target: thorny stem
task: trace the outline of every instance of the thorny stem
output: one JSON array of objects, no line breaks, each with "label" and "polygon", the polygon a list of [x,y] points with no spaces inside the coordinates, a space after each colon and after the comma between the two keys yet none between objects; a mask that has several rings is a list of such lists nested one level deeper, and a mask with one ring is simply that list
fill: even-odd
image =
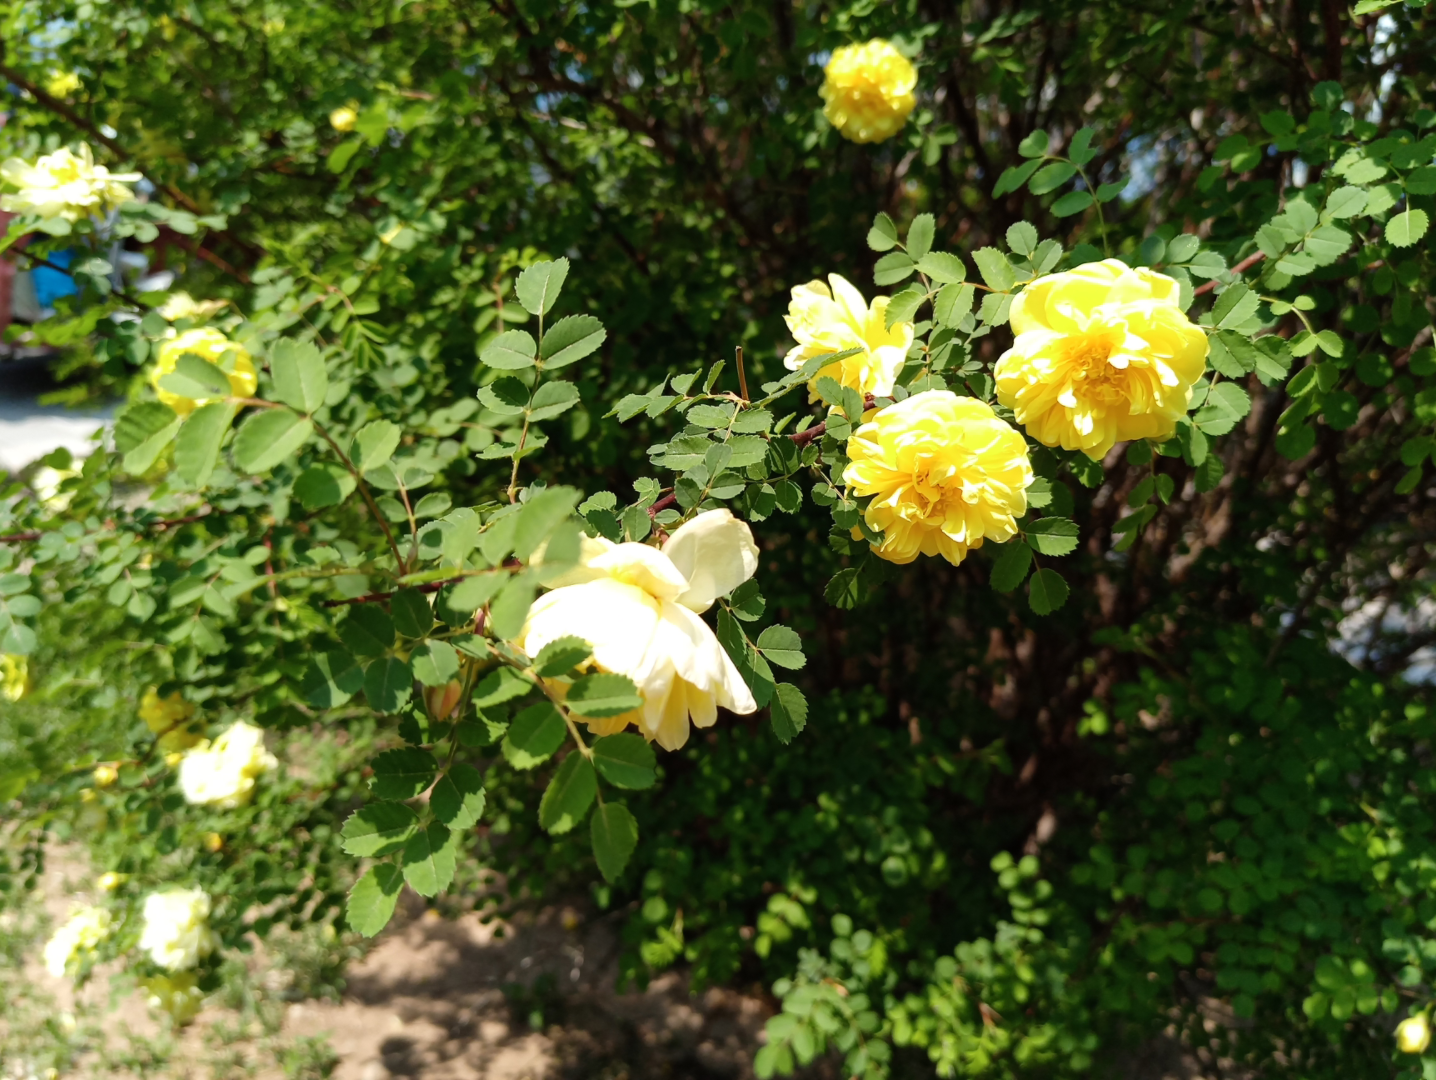
[{"label": "thorny stem", "polygon": [[316,421],[315,429],[334,451],[346,469],[354,476],[358,488],[371,513],[382,529],[395,560],[397,569],[402,573],[405,567],[405,563],[387,521],[380,512],[362,475],[349,457],[344,452],[326,429]]}]

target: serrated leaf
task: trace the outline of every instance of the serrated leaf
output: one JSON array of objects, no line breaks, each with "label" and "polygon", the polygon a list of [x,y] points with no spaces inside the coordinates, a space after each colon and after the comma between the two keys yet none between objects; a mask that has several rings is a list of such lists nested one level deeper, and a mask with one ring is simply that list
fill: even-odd
[{"label": "serrated leaf", "polygon": [[591,840],[596,862],[605,879],[611,883],[617,882],[636,847],[638,836],[637,823],[633,816],[622,803],[606,803],[595,810],[591,822]]},{"label": "serrated leaf", "polygon": [[[116,423],[115,432],[117,447],[124,452],[122,466],[126,473],[137,476],[149,470],[158,458],[174,439],[184,421],[183,417],[176,415],[173,410],[159,402],[144,402],[132,407],[124,413]],[[120,445],[123,430],[126,440],[134,440],[128,448]]]},{"label": "serrated leaf", "polygon": [[1075,133],[1067,149],[1067,156],[1079,166],[1085,165],[1095,157],[1098,151],[1090,146],[1095,133],[1093,129],[1085,127]]},{"label": "serrated leaf", "polygon": [[439,779],[430,795],[429,805],[436,818],[456,833],[473,827],[479,821],[486,803],[486,795],[480,773],[471,766],[460,762],[450,766],[446,774]]},{"label": "serrated leaf", "polygon": [[906,245],[908,257],[918,261],[930,251],[935,232],[935,217],[928,212],[916,216],[909,228]]},{"label": "serrated leaf", "polygon": [[564,719],[552,703],[544,701],[522,710],[511,724],[502,744],[502,751],[506,759],[517,769],[526,770],[535,768],[554,753],[563,742],[566,731]]},{"label": "serrated leaf", "polygon": [[184,422],[178,433],[174,454],[175,468],[179,475],[195,488],[204,488],[214,469],[224,437],[228,432],[236,410],[234,406],[226,402],[211,402],[196,409]]},{"label": "serrated leaf", "polygon": [[305,699],[311,706],[321,709],[334,708],[344,705],[363,685],[364,671],[349,654],[337,651],[316,654],[310,661],[303,680],[302,689]]},{"label": "serrated leaf", "polygon": [[876,216],[867,236],[867,242],[870,248],[875,251],[889,251],[898,243],[898,232],[896,226],[890,217],[885,213],[880,212]]},{"label": "serrated leaf", "polygon": [[232,446],[232,455],[237,466],[248,473],[264,473],[274,468],[300,449],[313,433],[313,422],[286,408],[278,408],[253,412],[238,428]]},{"label": "serrated leaf", "polygon": [[398,801],[416,797],[432,784],[437,770],[437,763],[431,753],[411,746],[385,751],[374,758],[372,764],[374,775],[369,779],[370,788],[378,799]]},{"label": "serrated leaf", "polygon": [[1039,169],[1028,183],[1028,190],[1035,195],[1041,195],[1049,193],[1062,186],[1078,172],[1076,166],[1069,162],[1053,162]]},{"label": "serrated leaf", "polygon": [[1039,240],[1039,235],[1035,227],[1026,221],[1020,221],[1009,227],[1006,233],[1006,239],[1009,249],[1021,255],[1030,257],[1036,250]]},{"label": "serrated leaf", "polygon": [[352,461],[362,474],[387,463],[398,446],[402,433],[398,425],[390,421],[381,419],[370,422],[359,429],[354,438],[351,454]]},{"label": "serrated leaf", "polygon": [[1034,158],[1039,158],[1046,153],[1049,143],[1048,133],[1042,129],[1036,129],[1028,134],[1019,144],[1018,151],[1023,157]]},{"label": "serrated leaf", "polygon": [[501,588],[490,604],[489,611],[490,628],[496,637],[506,640],[516,637],[523,627],[537,591],[535,583],[528,574],[516,574]]},{"label": "serrated leaf", "polygon": [[457,652],[448,642],[436,639],[424,642],[412,653],[410,660],[413,676],[426,686],[433,687],[444,686],[459,676],[459,664]]},{"label": "serrated leaf", "polygon": [[1024,542],[1013,543],[1009,542],[1004,547],[993,567],[990,579],[991,588],[999,592],[1010,592],[1024,581],[1032,562],[1032,549]]},{"label": "serrated leaf", "polygon": [[1205,405],[1194,414],[1193,422],[1208,435],[1222,435],[1231,431],[1250,411],[1250,398],[1240,386],[1231,382],[1222,382],[1212,388]]},{"label": "serrated leaf", "polygon": [[475,688],[472,697],[472,704],[479,709],[487,709],[522,696],[534,689],[533,685],[510,668],[500,667],[491,672],[482,679]]},{"label": "serrated leaf", "polygon": [[539,820],[542,827],[552,835],[561,835],[570,831],[581,821],[591,805],[597,792],[597,782],[594,768],[582,753],[572,752],[564,759],[545,791],[540,803]]},{"label": "serrated leaf", "polygon": [[915,271],[915,262],[906,252],[894,251],[877,260],[874,269],[874,282],[880,286],[887,286],[903,281]]},{"label": "serrated leaf", "polygon": [[1029,583],[1029,603],[1034,613],[1040,616],[1048,614],[1062,606],[1066,599],[1069,591],[1067,583],[1063,577],[1052,569],[1044,568],[1036,572]]},{"label": "serrated leaf", "polygon": [[414,834],[405,846],[401,857],[404,879],[416,892],[425,897],[434,897],[452,882],[456,868],[456,844],[449,827],[434,821],[425,829]]},{"label": "serrated leaf", "polygon": [[581,677],[570,686],[566,702],[575,714],[596,719],[617,716],[640,708],[644,702],[635,684],[627,676],[611,673],[598,673]]},{"label": "serrated leaf", "polygon": [[1066,517],[1041,517],[1028,523],[1025,528],[1028,544],[1040,554],[1055,556],[1067,555],[1077,547],[1078,525]]},{"label": "serrated leaf", "polygon": [[[887,305],[884,317],[886,328],[890,330],[899,323],[910,323],[919,307],[926,298],[926,292],[917,284],[894,295]],[[830,382],[834,381],[825,377]]]},{"label": "serrated leaf", "polygon": [[525,331],[517,330],[510,330],[496,336],[480,353],[480,360],[488,366],[500,370],[520,370],[534,366],[537,350],[537,346],[532,336]]},{"label": "serrated leaf", "polygon": [[579,499],[580,494],[576,489],[568,487],[551,487],[536,493],[524,503],[515,527],[513,549],[516,556],[522,561],[527,561],[540,544],[547,540],[559,524],[569,516]]},{"label": "serrated leaf", "polygon": [[312,413],[324,404],[328,389],[327,370],[321,353],[313,343],[281,339],[270,348],[270,368],[277,400],[301,413]]},{"label": "serrated leaf", "polygon": [[805,727],[808,713],[808,704],[806,698],[796,686],[786,683],[778,683],[774,688],[774,692],[769,704],[771,725],[777,738],[784,744],[791,742]]},{"label": "serrated leaf", "polygon": [[987,247],[979,249],[973,253],[973,259],[985,284],[990,288],[998,292],[1006,292],[1015,282],[1015,274],[1005,255],[996,248]]},{"label": "serrated leaf", "polygon": [[948,284],[939,291],[934,306],[935,319],[941,327],[956,327],[972,310],[975,297],[975,287],[970,284]]},{"label": "serrated leaf", "polygon": [[537,389],[527,409],[530,422],[541,422],[560,415],[580,402],[580,394],[576,385],[567,381],[543,382]]},{"label": "serrated leaf", "polygon": [[601,346],[606,338],[606,330],[600,320],[590,315],[574,315],[560,319],[545,333],[541,345],[541,355],[546,369],[557,369],[577,361],[591,354]]},{"label": "serrated leaf", "polygon": [[646,790],[656,782],[656,755],[651,744],[637,734],[624,732],[599,738],[592,746],[594,764],[605,780],[619,787],[635,790]]},{"label": "serrated leaf", "polygon": [[759,635],[756,646],[769,662],[791,670],[801,669],[807,661],[803,654],[801,640],[798,634],[787,626],[775,625],[767,628]]},{"label": "serrated leaf", "polygon": [[966,271],[960,257],[949,253],[937,251],[928,253],[918,260],[917,269],[939,284],[959,283],[965,281]]},{"label": "serrated leaf", "polygon": [[370,867],[351,889],[346,906],[346,920],[351,929],[367,937],[374,937],[387,925],[394,912],[403,883],[403,876],[398,867],[386,863]]},{"label": "serrated leaf", "polygon": [[516,293],[520,302],[526,310],[535,315],[547,314],[551,310],[559,295],[569,270],[569,262],[565,257],[553,261],[535,263],[520,274],[516,284]]},{"label": "serrated leaf", "polygon": [[159,388],[182,397],[197,400],[229,396],[233,389],[227,374],[215,364],[193,353],[185,353],[179,357],[173,370],[163,375],[159,381]]},{"label": "serrated leaf", "polygon": [[350,473],[338,466],[325,463],[309,467],[297,478],[293,486],[293,494],[305,509],[313,510],[341,504],[355,489],[358,484]]},{"label": "serrated leaf", "polygon": [[392,656],[375,660],[365,669],[364,692],[371,708],[382,713],[395,713],[409,700],[412,693],[413,674],[407,662]]},{"label": "serrated leaf", "polygon": [[375,605],[356,605],[351,606],[345,621],[339,626],[339,637],[352,652],[363,657],[374,657],[382,655],[393,646],[395,639],[394,625],[388,614]]},{"label": "serrated leaf", "polygon": [[1232,329],[1240,327],[1255,315],[1260,302],[1258,295],[1254,293],[1244,284],[1235,283],[1222,293],[1212,311],[1213,322],[1220,329]]},{"label": "serrated leaf", "polygon": [[379,856],[401,849],[418,827],[418,816],[408,807],[398,802],[374,802],[360,808],[345,821],[341,833],[343,850],[349,854],[361,857]]},{"label": "serrated leaf", "polygon": [[1062,196],[1053,203],[1049,210],[1057,217],[1066,217],[1080,213],[1088,209],[1094,202],[1092,194],[1086,191],[1074,191]]},{"label": "serrated leaf", "polygon": [[1429,219],[1425,210],[1412,208],[1391,218],[1387,223],[1384,231],[1385,239],[1394,246],[1400,248],[1412,246],[1425,235],[1429,227]]},{"label": "serrated leaf", "polygon": [[534,670],[540,677],[549,678],[565,675],[591,657],[592,649],[588,642],[579,637],[570,635],[556,639],[543,647],[534,659]]}]

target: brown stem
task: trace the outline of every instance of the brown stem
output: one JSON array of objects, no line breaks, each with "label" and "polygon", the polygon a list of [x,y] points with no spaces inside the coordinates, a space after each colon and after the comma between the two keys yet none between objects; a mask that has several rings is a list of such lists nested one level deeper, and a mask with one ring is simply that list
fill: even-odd
[{"label": "brown stem", "polygon": [[387,521],[379,510],[361,474],[351,460],[338,445],[326,429],[316,423],[315,429],[334,451],[348,471],[354,476],[358,488],[371,513],[380,526],[387,540],[396,563],[396,568],[402,570],[405,563]]},{"label": "brown stem", "polygon": [[[359,597],[344,599],[334,599],[323,601],[321,606],[332,607],[384,602],[395,595],[395,591],[384,591],[364,595]],[[421,593],[436,593],[446,586],[464,580],[462,576],[410,587]]]},{"label": "brown stem", "polygon": [[[1230,271],[1234,274],[1239,274],[1260,262],[1268,256],[1263,252],[1256,252],[1236,264]],[[1214,290],[1217,284],[1214,279],[1193,290],[1193,296],[1202,295]]]}]

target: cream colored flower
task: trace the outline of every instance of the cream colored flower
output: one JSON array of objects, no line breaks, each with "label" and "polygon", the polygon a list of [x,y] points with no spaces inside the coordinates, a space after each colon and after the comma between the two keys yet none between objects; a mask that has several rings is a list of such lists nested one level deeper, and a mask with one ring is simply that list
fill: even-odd
[{"label": "cream colored flower", "polygon": [[125,184],[140,180],[140,173],[111,173],[104,165],[95,165],[90,147],[82,144],[78,157],[65,147],[32,163],[13,157],[0,164],[0,179],[20,190],[0,197],[0,210],[34,214],[42,218],[58,217],[73,221],[96,214],[104,214],[121,204],[133,199],[133,191]]},{"label": "cream colored flower", "polygon": [[112,921],[110,913],[102,908],[90,906],[79,910],[65,923],[56,930],[43,949],[43,959],[47,972],[56,977],[63,977],[70,963],[79,953],[94,950],[108,935]]},{"label": "cream colored flower", "polygon": [[858,496],[874,496],[864,512],[868,527],[883,533],[883,541],[874,548],[879,557],[898,563],[909,563],[920,554],[940,555],[955,565],[987,539],[1003,542],[1017,535],[1016,519],[1027,512],[1026,490],[1034,480],[1025,440],[984,402],[947,391],[927,390],[881,410],[856,430],[848,443],[849,462],[842,477]]},{"label": "cream colored flower", "polygon": [[160,384],[164,376],[174,371],[179,359],[186,354],[194,354],[215,364],[227,372],[233,397],[252,397],[257,388],[258,380],[249,352],[241,345],[230,340],[220,331],[205,326],[188,330],[162,342],[159,347],[155,365],[150,374],[150,381],[160,401],[169,406],[181,415],[187,415],[210,399],[192,399],[162,388]]},{"label": "cream colored flower", "polygon": [[146,992],[148,1005],[152,1008],[167,1013],[177,1026],[183,1026],[192,1021],[202,1008],[205,994],[197,987],[198,977],[191,971],[168,976],[156,976],[141,980],[141,985]]},{"label": "cream colored flower", "polygon": [[179,291],[169,295],[161,306],[155,309],[165,320],[172,322],[182,319],[204,320],[224,310],[228,305],[228,301],[220,300],[196,301],[187,292]]},{"label": "cream colored flower", "polygon": [[796,372],[812,357],[858,348],[861,352],[821,368],[810,382],[810,389],[822,375],[865,394],[889,396],[915,335],[912,322],[897,322],[888,330],[885,319],[890,297],[875,297],[870,307],[856,288],[840,275],[832,274],[827,285],[817,280],[793,288],[786,322],[797,344],[785,357],[785,367]]},{"label": "cream colored flower", "polygon": [[56,469],[50,466],[40,466],[31,477],[30,486],[41,503],[49,510],[59,514],[68,508],[75,495],[74,491],[61,492],[60,487],[66,480],[79,475],[79,469]]},{"label": "cream colored flower", "polygon": [[355,127],[358,115],[356,103],[350,103],[334,109],[330,114],[329,119],[332,128],[342,133],[347,133]]},{"label": "cream colored flower", "polygon": [[163,699],[159,698],[157,688],[151,687],[141,697],[138,714],[150,731],[159,736],[158,743],[161,750],[173,754],[193,746],[202,738],[190,722],[195,712],[195,706],[184,699],[179,691],[175,691]]},{"label": "cream colored flower", "polygon": [[1402,1052],[1415,1055],[1424,1053],[1431,1043],[1431,1030],[1427,1014],[1423,1012],[1405,1018],[1396,1028],[1396,1038],[1398,1047]]},{"label": "cream colored flower", "polygon": [[256,777],[277,767],[278,761],[264,746],[262,729],[239,720],[212,743],[202,742],[185,754],[178,771],[179,786],[190,804],[215,806],[222,809],[233,809],[248,802],[252,796]]},{"label": "cream colored flower", "polygon": [[564,575],[565,582],[535,601],[516,644],[532,657],[553,640],[573,634],[592,644],[594,668],[627,676],[638,686],[644,702],[642,709],[616,717],[586,720],[594,734],[612,734],[633,723],[646,738],[674,751],[685,744],[691,723],[702,729],[715,723],[719,705],[741,715],[754,712],[758,707],[736,667],[700,614],[755,573],[759,554],[747,525],[724,509],[704,512],[674,532],[660,550],[644,544],[599,542],[586,546],[584,564]]},{"label": "cream colored flower", "polygon": [[824,116],[845,138],[858,143],[878,142],[888,139],[902,129],[915,105],[916,69],[888,40],[875,39],[864,43],[844,46],[835,50],[825,70],[825,82],[820,92],[825,103]]},{"label": "cream colored flower", "polygon": [[28,660],[25,656],[13,654],[0,654],[0,698],[13,702],[19,701],[29,693],[30,687]]},{"label": "cream colored flower", "polygon": [[212,903],[204,890],[176,888],[150,894],[146,897],[142,912],[142,930],[138,945],[157,966],[172,972],[193,969],[218,946],[217,937],[207,925]]},{"label": "cream colored flower", "polygon": [[1180,309],[1178,282],[1152,271],[1108,260],[1038,279],[1013,300],[1009,320],[1016,340],[994,368],[998,399],[1039,443],[1084,452],[1098,461],[1119,441],[1170,438],[1191,401],[1192,386],[1204,372],[1209,339]]}]

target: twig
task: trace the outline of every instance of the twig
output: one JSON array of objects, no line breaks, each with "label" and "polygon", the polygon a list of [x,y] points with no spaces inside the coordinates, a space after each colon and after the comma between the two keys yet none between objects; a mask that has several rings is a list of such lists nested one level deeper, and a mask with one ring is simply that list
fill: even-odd
[{"label": "twig", "polygon": [[[1234,274],[1239,274],[1260,262],[1268,256],[1263,252],[1256,252],[1236,264],[1230,271]],[[1217,280],[1212,280],[1193,290],[1193,295],[1203,295],[1215,289],[1217,284]]]},{"label": "twig", "polygon": [[744,365],[744,351],[742,346],[737,346],[735,350],[736,364],[740,390],[740,394],[744,402],[749,401],[749,394],[746,381],[746,377]]},{"label": "twig", "polygon": [[[323,601],[321,607],[332,607],[384,602],[395,595],[394,591],[370,593],[359,597],[344,599],[335,599]],[[432,593],[440,591],[444,587],[464,580],[463,576],[418,585],[410,587],[421,593]]]}]

